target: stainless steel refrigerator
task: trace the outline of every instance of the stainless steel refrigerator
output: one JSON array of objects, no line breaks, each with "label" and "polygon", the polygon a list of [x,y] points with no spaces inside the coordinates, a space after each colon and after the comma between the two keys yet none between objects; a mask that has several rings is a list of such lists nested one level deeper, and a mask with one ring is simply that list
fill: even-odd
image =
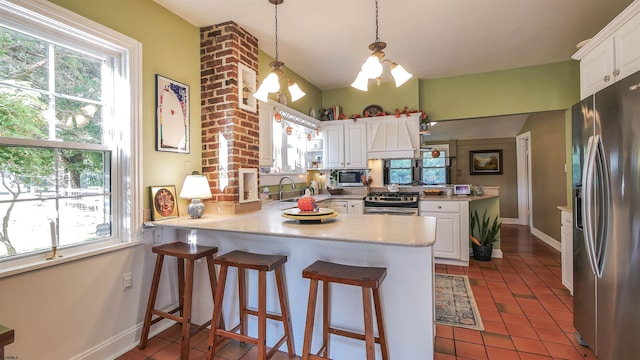
[{"label": "stainless steel refrigerator", "polygon": [[574,239],[574,325],[578,338],[591,348],[600,360],[634,359],[640,355],[640,252],[640,72],[617,82],[573,106],[572,144]]}]

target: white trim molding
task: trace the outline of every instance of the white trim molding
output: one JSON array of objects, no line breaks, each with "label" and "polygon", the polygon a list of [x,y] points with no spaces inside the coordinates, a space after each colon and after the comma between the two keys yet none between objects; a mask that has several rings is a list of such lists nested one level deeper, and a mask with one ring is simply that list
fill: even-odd
[{"label": "white trim molding", "polygon": [[544,242],[555,249],[560,252],[561,250],[561,242],[551,237],[543,232],[539,230],[534,227],[530,227],[530,233],[537,237]]}]

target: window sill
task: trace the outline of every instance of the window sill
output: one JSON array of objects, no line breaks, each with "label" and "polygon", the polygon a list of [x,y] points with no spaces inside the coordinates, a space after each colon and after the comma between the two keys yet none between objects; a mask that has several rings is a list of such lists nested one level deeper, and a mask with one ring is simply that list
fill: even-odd
[{"label": "window sill", "polygon": [[85,250],[80,249],[70,252],[65,252],[63,257],[53,260],[45,260],[46,257],[50,256],[50,252],[43,254],[43,259],[4,268],[0,268],[0,279],[28,272],[42,269],[79,260],[128,248],[144,244],[144,241],[133,241],[131,242],[114,244],[97,249]]}]

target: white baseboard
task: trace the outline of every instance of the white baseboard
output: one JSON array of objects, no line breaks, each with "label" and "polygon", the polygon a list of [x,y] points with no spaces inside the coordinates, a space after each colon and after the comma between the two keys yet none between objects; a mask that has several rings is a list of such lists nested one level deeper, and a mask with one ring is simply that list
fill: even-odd
[{"label": "white baseboard", "polygon": [[511,224],[518,225],[519,223],[519,219],[517,218],[501,218],[501,222],[504,224]]},{"label": "white baseboard", "polygon": [[535,236],[558,251],[561,251],[561,242],[557,240],[556,240],[539,230],[533,227],[530,227],[530,232]]},{"label": "white baseboard", "polygon": [[[141,323],[126,330],[70,359],[73,360],[94,360],[115,359],[138,346],[143,324]],[[163,319],[151,327],[149,338],[155,336],[175,324],[173,320]]]}]

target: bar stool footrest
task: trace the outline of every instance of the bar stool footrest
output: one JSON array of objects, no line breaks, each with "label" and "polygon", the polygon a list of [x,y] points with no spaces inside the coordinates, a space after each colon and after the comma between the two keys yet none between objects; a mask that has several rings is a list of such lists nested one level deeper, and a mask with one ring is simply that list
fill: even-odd
[{"label": "bar stool footrest", "polygon": [[[328,333],[331,334],[349,338],[365,341],[365,336],[364,334],[346,330],[329,327],[328,329]],[[374,336],[374,338],[375,342],[379,344],[380,343],[380,339],[378,336]]]}]

